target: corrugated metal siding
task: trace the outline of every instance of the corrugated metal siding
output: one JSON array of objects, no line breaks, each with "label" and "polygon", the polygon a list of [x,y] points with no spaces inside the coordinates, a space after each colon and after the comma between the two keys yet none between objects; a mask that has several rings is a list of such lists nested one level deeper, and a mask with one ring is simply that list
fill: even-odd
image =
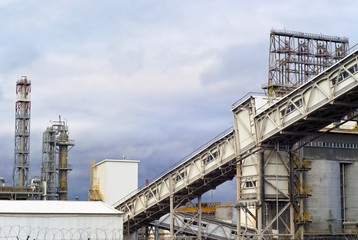
[{"label": "corrugated metal siding", "polygon": [[328,133],[314,140],[314,141],[303,148],[303,157],[307,159],[325,159],[329,160],[350,161],[358,161],[358,135],[354,134],[340,134]]}]

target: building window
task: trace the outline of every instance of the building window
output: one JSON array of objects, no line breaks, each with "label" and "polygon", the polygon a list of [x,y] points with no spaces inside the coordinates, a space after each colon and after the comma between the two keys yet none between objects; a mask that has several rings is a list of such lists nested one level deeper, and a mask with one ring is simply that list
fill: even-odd
[{"label": "building window", "polygon": [[208,156],[203,159],[203,161],[204,165],[208,164],[210,162],[214,159],[216,159],[219,155],[219,151],[215,151],[213,152],[208,154]]},{"label": "building window", "polygon": [[187,173],[186,175],[186,171],[184,171],[176,175],[175,179],[173,179],[177,182],[181,181],[182,180],[186,177]]},{"label": "building window", "polygon": [[[332,78],[332,85],[334,85],[338,84],[350,76],[348,72],[347,71],[343,71],[338,75],[340,76]],[[356,73],[358,69],[358,67],[356,63],[355,65],[354,65],[347,70],[352,74]]]},{"label": "building window", "polygon": [[247,181],[246,184],[246,188],[251,188],[256,187],[256,181]]},{"label": "building window", "polygon": [[295,108],[298,107],[298,108],[302,106],[303,105],[303,101],[301,97],[300,99],[299,99],[295,101],[293,102],[295,103],[289,104],[288,104],[287,108],[282,110],[281,111],[281,115],[282,117],[289,114],[297,109]]}]

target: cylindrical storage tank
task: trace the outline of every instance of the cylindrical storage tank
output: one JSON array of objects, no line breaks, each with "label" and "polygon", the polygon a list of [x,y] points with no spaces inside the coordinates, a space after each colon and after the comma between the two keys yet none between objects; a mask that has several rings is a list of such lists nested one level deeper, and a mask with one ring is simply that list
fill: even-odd
[{"label": "cylindrical storage tank", "polygon": [[341,228],[341,206],[340,183],[340,165],[339,161],[318,159],[312,161],[312,170],[305,173],[305,184],[312,187],[312,195],[306,199],[304,205],[308,213],[312,218],[312,222],[306,227],[310,229],[332,229]]},{"label": "cylindrical storage tank", "polygon": [[345,196],[345,213],[346,215],[345,220],[358,222],[358,183],[358,162],[353,162],[355,163],[348,164],[344,164],[342,167],[342,174],[344,174]]}]

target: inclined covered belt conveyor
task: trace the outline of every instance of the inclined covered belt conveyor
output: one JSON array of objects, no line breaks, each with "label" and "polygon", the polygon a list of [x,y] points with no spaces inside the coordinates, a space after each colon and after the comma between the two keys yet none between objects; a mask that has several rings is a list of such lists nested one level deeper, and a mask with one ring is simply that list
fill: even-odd
[{"label": "inclined covered belt conveyor", "polygon": [[[258,147],[273,141],[277,142],[294,143],[303,137],[315,133],[333,121],[339,121],[347,114],[355,111],[358,107],[358,51],[356,50],[339,62],[335,64],[275,103],[271,101],[271,105],[259,111],[250,110],[250,103],[246,106],[239,104],[233,108],[235,129],[241,130],[236,132],[232,130],[226,132],[182,163],[169,171],[144,188],[115,205],[116,208],[124,213],[125,226],[129,223],[130,229],[134,230],[146,225],[162,216],[170,211],[170,195],[174,198],[174,205],[180,204],[187,199],[191,200],[226,181],[233,178],[236,174],[235,163],[245,157]],[[240,140],[240,145],[235,144]]]}]

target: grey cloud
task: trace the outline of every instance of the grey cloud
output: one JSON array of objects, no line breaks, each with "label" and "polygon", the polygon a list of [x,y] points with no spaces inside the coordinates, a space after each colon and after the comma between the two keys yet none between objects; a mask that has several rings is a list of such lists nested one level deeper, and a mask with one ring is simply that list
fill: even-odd
[{"label": "grey cloud", "polygon": [[263,42],[255,45],[246,44],[248,45],[237,45],[228,47],[214,55],[215,59],[214,63],[208,67],[208,69],[201,74],[201,80],[203,84],[211,84],[224,81],[232,82],[234,81],[239,82],[243,82],[243,88],[247,82],[247,79],[253,80],[254,79],[265,81],[265,77],[267,76],[268,62],[268,49],[266,49],[266,45]]},{"label": "grey cloud", "polygon": [[[323,21],[316,25],[310,24],[317,21],[311,9],[306,19],[299,6],[306,7],[310,2],[295,1],[294,5],[287,1],[278,1],[267,3],[229,1],[225,3],[218,1],[160,1],[155,3],[148,1],[121,1],[91,2],[80,0],[43,3],[39,5],[33,1],[21,1],[16,4],[0,5],[0,45],[2,94],[0,105],[2,126],[0,136],[2,157],[0,161],[4,169],[0,176],[5,176],[9,182],[12,174],[13,160],[15,81],[22,75],[27,75],[32,82],[31,162],[32,174],[38,174],[40,170],[42,133],[52,120],[56,120],[59,114],[68,119],[70,137],[76,141],[76,145],[69,153],[69,162],[75,166],[69,177],[69,191],[70,200],[79,195],[81,200],[86,200],[89,180],[90,159],[121,158],[124,154],[129,159],[139,159],[139,183],[143,184],[146,178],[151,179],[227,128],[232,126],[231,104],[250,91],[260,91],[260,85],[267,80],[269,31],[271,27],[284,27],[294,30],[325,33],[339,35],[346,29],[345,35],[353,41],[358,35],[348,29],[354,28],[348,15],[341,20],[333,17],[336,13],[355,9],[344,4],[332,7],[333,1],[328,1],[321,17],[330,23],[324,26]],[[230,182],[206,196],[206,200],[223,201],[234,201],[235,183]],[[228,199],[222,197],[223,192],[234,192]],[[287,14],[294,8],[300,14]]]}]

